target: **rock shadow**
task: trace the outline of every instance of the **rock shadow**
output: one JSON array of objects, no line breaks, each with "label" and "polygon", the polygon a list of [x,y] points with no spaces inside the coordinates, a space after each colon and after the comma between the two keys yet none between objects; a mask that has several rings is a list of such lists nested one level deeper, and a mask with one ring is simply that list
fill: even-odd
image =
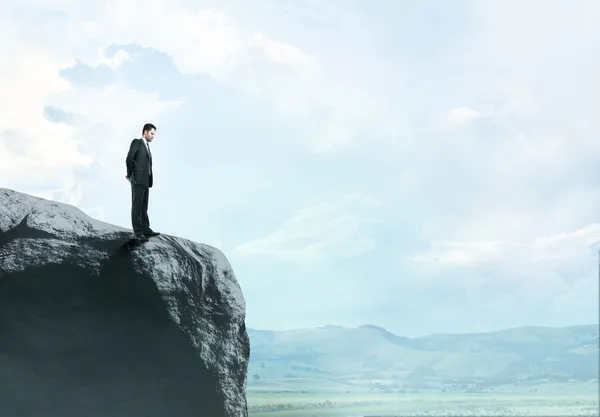
[{"label": "rock shadow", "polygon": [[217,377],[209,372],[191,342],[170,317],[153,279],[134,270],[129,247],[121,242],[112,241],[105,244],[118,250],[102,265],[99,277],[76,263],[30,267],[24,271],[7,274],[0,280],[0,414],[13,417],[216,417],[225,416],[223,395],[216,391]]}]

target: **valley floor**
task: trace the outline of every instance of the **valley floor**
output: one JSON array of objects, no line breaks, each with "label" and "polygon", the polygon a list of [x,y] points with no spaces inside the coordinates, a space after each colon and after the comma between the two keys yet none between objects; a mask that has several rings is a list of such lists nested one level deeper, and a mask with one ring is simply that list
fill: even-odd
[{"label": "valley floor", "polygon": [[577,387],[570,384],[549,384],[536,392],[513,386],[491,392],[477,393],[426,391],[402,394],[398,393],[318,392],[306,389],[302,391],[255,391],[248,389],[249,417],[320,417],[413,416],[584,416],[600,416],[598,384],[583,384]]}]

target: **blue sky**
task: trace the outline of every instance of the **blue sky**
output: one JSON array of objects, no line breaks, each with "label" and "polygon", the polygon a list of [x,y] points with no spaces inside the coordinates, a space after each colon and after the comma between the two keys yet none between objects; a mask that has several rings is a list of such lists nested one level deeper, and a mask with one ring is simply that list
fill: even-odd
[{"label": "blue sky", "polygon": [[522,325],[563,325],[598,322],[598,249],[600,241],[600,149],[598,112],[600,28],[600,4],[594,1],[453,1],[318,1],[314,0],[142,1],[7,0],[0,5],[0,46],[3,58],[0,73],[0,169],[1,186],[74,204],[96,218],[129,228],[130,189],[124,178],[127,147],[147,120],[159,126],[153,149],[156,177],[149,203],[153,229],[219,247],[231,261],[248,302],[247,326],[272,329],[375,323],[407,337],[436,332],[482,331]]}]

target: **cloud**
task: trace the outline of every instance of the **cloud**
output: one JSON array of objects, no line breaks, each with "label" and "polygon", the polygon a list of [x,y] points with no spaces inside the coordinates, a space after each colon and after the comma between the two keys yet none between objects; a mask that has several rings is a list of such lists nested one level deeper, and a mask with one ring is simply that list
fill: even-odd
[{"label": "cloud", "polygon": [[132,60],[134,56],[129,52],[125,50],[121,49],[111,52],[107,51],[107,48],[105,48],[100,51],[98,59],[98,64],[104,65],[108,67],[109,69],[114,71],[119,69],[123,64]]},{"label": "cloud", "polygon": [[[597,295],[598,289],[597,274],[600,244],[600,224],[596,223],[574,231],[524,241],[488,241],[434,242],[424,253],[418,254],[411,259],[424,287],[435,286],[441,287],[449,298],[461,303],[465,309],[476,309],[485,305],[485,312],[480,312],[490,317],[497,317],[504,312],[511,311],[511,317],[529,314],[533,311],[543,311],[556,322],[566,323],[576,317],[584,321],[594,320],[589,314],[597,307]],[[519,319],[511,318],[513,325],[518,325]]]},{"label": "cloud", "polygon": [[594,223],[576,231],[539,238],[528,242],[502,241],[433,242],[429,251],[412,258],[415,263],[436,264],[442,267],[470,267],[490,263],[508,262],[521,265],[545,263],[547,267],[552,268],[563,262],[578,262],[596,254],[600,246],[600,223]]},{"label": "cloud", "polygon": [[314,64],[317,58],[309,54],[294,46],[272,39],[270,39],[262,33],[258,33],[250,40],[250,45],[258,47],[270,61],[281,64],[286,64],[299,67],[307,66]]},{"label": "cloud", "polygon": [[[311,323],[325,318],[302,300],[320,287],[330,320],[352,325],[368,320],[407,333],[535,324],[588,322],[597,309],[597,276],[595,254],[600,197],[597,105],[600,37],[600,6],[591,0],[566,7],[563,2],[480,2],[461,0],[447,7],[433,2],[272,1],[154,0],[92,2],[25,0],[0,3],[0,47],[6,62],[0,69],[0,173],[2,185],[76,204],[106,221],[128,227],[129,188],[123,177],[125,150],[147,120],[159,126],[154,148],[157,176],[150,203],[153,228],[226,248],[251,305],[250,323],[264,323],[265,327],[286,326],[261,307],[272,287],[281,284],[281,317],[311,317]],[[347,300],[334,302],[341,285]],[[366,196],[381,203],[368,203],[355,196]],[[274,276],[287,279],[276,285]]]},{"label": "cloud", "polygon": [[[88,29],[74,35],[86,22],[66,18],[60,4],[55,4],[51,7],[56,13],[50,11],[45,3],[36,3],[37,10],[19,24],[14,18],[21,16],[28,3],[9,3],[4,5],[4,17],[0,19],[4,39],[11,38],[13,43],[2,42],[3,52],[9,56],[0,76],[0,89],[3,99],[0,103],[0,165],[5,186],[48,197],[61,198],[70,203],[82,203],[82,186],[86,180],[79,175],[88,170],[94,171],[86,177],[103,176],[98,167],[112,168],[116,149],[123,146],[120,137],[128,130],[130,139],[134,136],[144,120],[157,114],[152,108],[153,96],[149,94],[141,99],[138,92],[109,85],[99,89],[79,89],[62,77],[62,70],[71,63],[81,45],[93,35]],[[46,31],[56,22],[66,23],[54,35],[44,36]],[[25,28],[29,23],[38,25],[34,30],[40,35],[38,39],[31,38]],[[115,68],[117,62],[125,57],[121,55],[111,57]],[[38,22],[40,14],[50,18],[45,22]],[[76,15],[84,11],[75,7],[72,12]],[[100,61],[106,64],[108,59],[100,54]],[[120,163],[123,150],[119,149],[118,159]],[[75,31],[63,37],[70,29]],[[135,126],[136,132],[130,130]]]},{"label": "cloud", "polygon": [[58,183],[68,180],[70,168],[89,165],[93,160],[81,151],[77,142],[71,138],[75,131],[74,127],[66,124],[52,122],[45,117],[46,99],[49,95],[68,90],[68,84],[57,75],[60,64],[50,54],[37,50],[24,50],[16,53],[4,64],[0,80],[0,89],[3,98],[0,102],[0,163],[2,174],[9,186],[28,187],[36,183],[51,181]]},{"label": "cloud", "polygon": [[361,196],[347,196],[337,201],[328,201],[305,207],[299,210],[277,230],[267,236],[242,244],[234,249],[234,253],[243,256],[261,256],[275,259],[310,263],[337,260],[352,257],[375,250],[375,242],[369,235],[369,226],[378,220],[355,213],[357,209],[368,207],[378,207],[380,203],[369,198]]},{"label": "cloud", "polygon": [[461,125],[465,124],[475,119],[480,116],[480,113],[476,110],[466,107],[459,107],[452,109],[449,113],[447,117],[448,121],[452,124]]},{"label": "cloud", "polygon": [[[189,1],[170,2],[155,0],[149,8],[139,1],[128,2],[113,0],[106,4],[92,3],[89,10],[73,6],[72,17],[66,21],[61,17],[61,35],[70,37],[68,45],[72,51],[86,51],[77,58],[89,65],[103,63],[109,67],[122,64],[123,60],[129,59],[125,53],[109,58],[103,50],[107,45],[136,43],[142,46],[150,46],[171,56],[178,70],[185,75],[204,73],[221,83],[234,86],[271,102],[283,116],[295,122],[296,128],[304,131],[309,144],[319,151],[334,151],[376,130],[393,133],[396,129],[394,117],[388,117],[385,105],[367,86],[357,83],[352,73],[332,64],[331,58],[273,38],[230,14]],[[52,22],[37,29],[41,32],[49,31]],[[320,123],[311,127],[319,113]],[[96,51],[89,47],[82,45],[97,45]],[[160,24],[149,24],[145,22],[160,22]],[[49,35],[48,41],[57,35]],[[242,6],[236,3],[235,9]]]}]

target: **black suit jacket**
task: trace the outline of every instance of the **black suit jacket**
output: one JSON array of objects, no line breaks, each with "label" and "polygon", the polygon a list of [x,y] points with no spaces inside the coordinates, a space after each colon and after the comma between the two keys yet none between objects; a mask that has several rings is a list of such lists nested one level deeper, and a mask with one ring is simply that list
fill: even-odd
[{"label": "black suit jacket", "polygon": [[151,188],[153,184],[152,163],[152,158],[146,146],[145,140],[142,138],[132,140],[129,151],[126,158],[127,175],[131,183],[135,185],[140,185]]}]

